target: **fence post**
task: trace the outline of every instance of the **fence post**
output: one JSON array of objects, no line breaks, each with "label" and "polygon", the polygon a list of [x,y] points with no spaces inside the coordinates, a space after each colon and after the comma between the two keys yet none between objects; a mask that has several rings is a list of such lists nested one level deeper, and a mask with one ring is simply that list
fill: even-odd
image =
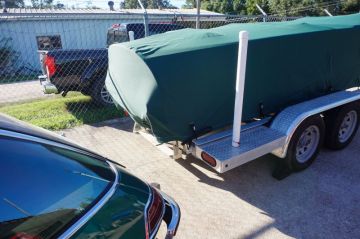
[{"label": "fence post", "polygon": [[332,17],[333,16],[327,9],[323,9],[323,10],[327,15]]},{"label": "fence post", "polygon": [[144,16],[144,29],[145,37],[149,36],[149,30],[148,25],[149,27],[148,22],[148,15],[146,10],[145,9]]},{"label": "fence post", "polygon": [[257,9],[260,11],[263,16],[263,22],[266,22],[267,17],[267,13],[257,4],[256,5]]},{"label": "fence post", "polygon": [[200,0],[196,0],[197,8],[196,23],[196,29],[200,29],[200,10],[201,4]]},{"label": "fence post", "polygon": [[129,31],[128,35],[129,33],[129,41],[133,41],[134,39],[134,31]]},{"label": "fence post", "polygon": [[143,11],[144,16],[143,14],[144,24],[144,33],[145,37],[149,36],[148,21],[148,16],[147,12],[142,3],[141,0],[138,0],[138,2],[141,8],[144,12]]}]

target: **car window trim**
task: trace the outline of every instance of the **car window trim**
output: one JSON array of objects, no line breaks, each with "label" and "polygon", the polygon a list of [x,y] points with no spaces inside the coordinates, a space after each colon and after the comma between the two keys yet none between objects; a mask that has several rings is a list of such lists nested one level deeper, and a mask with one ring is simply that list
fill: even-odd
[{"label": "car window trim", "polygon": [[14,138],[22,140],[25,140],[38,143],[43,144],[54,146],[65,149],[71,150],[81,154],[85,154],[86,156],[90,156],[94,158],[103,162],[110,162],[118,165],[125,168],[124,166],[120,164],[101,156],[95,153],[81,148],[82,147],[77,147],[49,139],[22,133],[8,130],[4,129],[0,129],[0,136],[2,136]]},{"label": "car window trim", "polygon": [[87,210],[87,212],[81,217],[64,232],[57,238],[61,239],[65,239],[69,238],[73,235],[83,226],[104,206],[110,199],[114,194],[116,190],[119,178],[118,179],[119,176],[117,171],[115,167],[111,162],[107,162],[115,174],[115,179],[112,185],[108,191],[97,201],[97,203]]},{"label": "car window trim", "polygon": [[93,157],[97,160],[99,160],[108,164],[110,168],[114,173],[115,177],[110,188],[105,192],[105,191],[100,195],[101,197],[97,199],[94,205],[90,208],[70,226],[63,231],[58,238],[61,239],[69,238],[73,235],[87,222],[107,203],[114,194],[119,180],[119,174],[114,164],[107,160],[97,157],[99,156],[86,151],[56,142],[34,136],[32,136],[6,130],[0,129],[0,135],[5,137],[12,138],[49,145],[73,151]]}]

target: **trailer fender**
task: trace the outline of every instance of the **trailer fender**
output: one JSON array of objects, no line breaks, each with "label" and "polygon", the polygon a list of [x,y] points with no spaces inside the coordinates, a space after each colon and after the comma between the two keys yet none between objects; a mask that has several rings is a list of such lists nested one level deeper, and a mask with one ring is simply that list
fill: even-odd
[{"label": "trailer fender", "polygon": [[281,158],[285,158],[287,154],[289,144],[292,137],[294,133],[300,124],[306,119],[311,116],[322,113],[331,109],[356,101],[360,99],[360,88],[353,88],[346,90],[333,93],[297,104],[286,108],[278,114],[272,122],[270,128],[274,129],[286,135],[286,139],[285,143],[283,147],[276,149],[271,153]]}]

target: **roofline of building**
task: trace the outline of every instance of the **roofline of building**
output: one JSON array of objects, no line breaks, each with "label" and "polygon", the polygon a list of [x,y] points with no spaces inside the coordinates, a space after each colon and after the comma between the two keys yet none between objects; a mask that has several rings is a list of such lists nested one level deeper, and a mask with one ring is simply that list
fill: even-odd
[{"label": "roofline of building", "polygon": [[[78,10],[69,9],[71,10],[55,9],[8,9],[8,12],[4,13],[0,13],[0,21],[3,20],[5,21],[10,20],[40,20],[47,19],[58,20],[89,19],[96,20],[103,19],[119,19],[128,16],[129,20],[130,18],[137,19],[143,18],[144,14],[141,9],[126,9],[126,11],[108,11],[104,10],[96,11],[91,9],[83,10]],[[150,19],[166,17],[171,17],[194,18],[198,14],[188,11],[184,11],[182,12],[171,9],[172,10],[166,9],[162,10],[156,9],[147,9],[147,14]],[[210,18],[225,17],[225,15],[217,13],[213,13],[208,11],[202,11],[201,16],[202,19]]]},{"label": "roofline of building", "polygon": [[[113,11],[105,9],[50,9],[52,8],[46,9],[40,9],[18,8],[7,8],[5,13],[3,10],[5,9],[0,9],[0,16],[9,16],[40,15],[79,15],[77,14],[86,15],[119,15],[117,14],[143,15],[144,13],[142,9],[131,9],[115,10]],[[188,15],[192,16],[197,15],[195,9],[145,9],[149,15],[166,15],[175,14],[184,15]],[[209,11],[205,10],[200,10],[200,15],[223,16],[224,14]]]}]

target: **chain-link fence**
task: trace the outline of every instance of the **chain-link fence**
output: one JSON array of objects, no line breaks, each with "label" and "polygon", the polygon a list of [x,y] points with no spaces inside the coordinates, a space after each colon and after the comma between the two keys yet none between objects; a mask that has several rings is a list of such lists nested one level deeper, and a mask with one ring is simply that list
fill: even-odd
[{"label": "chain-link fence", "polygon": [[[196,28],[196,14],[181,14],[177,12],[162,14],[149,12],[145,15],[136,9],[134,13],[120,12],[111,12],[103,10],[50,10],[8,9],[7,13],[0,13],[0,111],[49,129],[56,130],[72,127],[85,123],[93,123],[123,116],[123,114],[113,106],[112,101],[104,86],[104,82],[107,69],[107,48],[110,44],[142,38],[146,36],[184,28]],[[211,28],[233,23],[287,21],[295,18],[290,18],[263,16],[241,16],[214,14],[200,15],[200,28]]]}]

